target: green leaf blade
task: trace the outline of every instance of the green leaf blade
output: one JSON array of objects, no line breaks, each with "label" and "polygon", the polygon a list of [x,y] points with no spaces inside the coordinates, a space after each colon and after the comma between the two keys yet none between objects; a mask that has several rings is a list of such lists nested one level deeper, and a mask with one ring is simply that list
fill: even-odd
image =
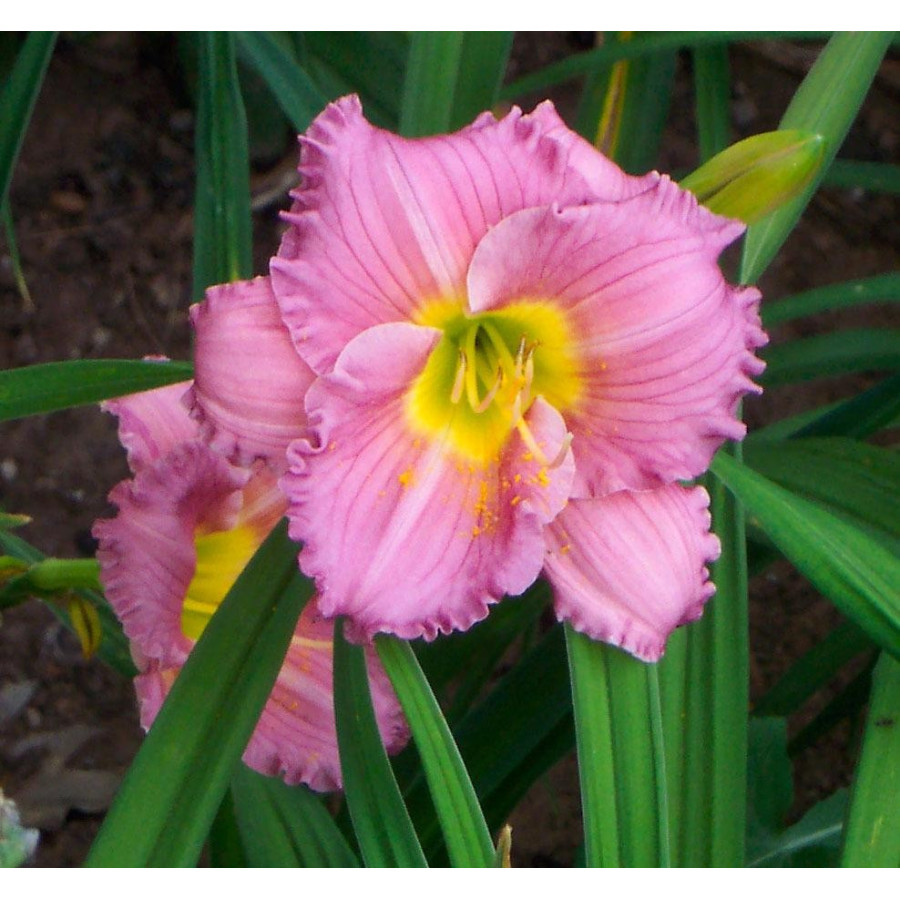
[{"label": "green leaf blade", "polygon": [[215,613],[176,680],[147,737],[128,773],[88,857],[87,866],[194,866],[229,783],[230,775],[245,747],[277,675],[301,610],[312,594],[312,585],[296,568],[296,547],[287,537],[286,523],[280,524],[264,542]]},{"label": "green leaf blade", "polygon": [[303,785],[290,787],[279,779],[264,776],[242,764],[237,767],[232,780],[235,815],[249,866],[255,867],[312,867],[339,868],[359,867],[359,862],[319,797]]},{"label": "green leaf blade", "polygon": [[238,78],[234,37],[228,33],[204,32],[199,35],[197,124],[195,140],[196,171],[193,294],[195,300],[200,300],[210,285],[247,278],[252,274],[252,224],[250,202],[248,133],[246,116]]},{"label": "green leaf blade", "polygon": [[334,699],[338,741],[346,798],[362,856],[367,867],[427,867],[427,862],[398,787],[379,733],[370,695],[363,647],[348,643],[343,636],[343,622],[340,618],[335,621],[334,650]]},{"label": "green leaf blade", "polygon": [[48,363],[0,371],[0,422],[94,403],[190,379],[194,369],[189,363],[105,359],[101,360],[78,360]]},{"label": "green leaf blade", "polygon": [[852,791],[841,864],[845,867],[900,867],[900,661],[883,653],[874,672],[872,693],[861,757],[857,768]]},{"label": "green leaf blade", "polygon": [[566,630],[582,796],[586,865],[593,867],[666,866],[670,865],[666,773],[658,694],[653,690],[656,669],[611,646],[594,641],[566,625]]},{"label": "green leaf blade", "polygon": [[450,129],[463,48],[463,32],[416,32],[411,37],[408,61],[404,83],[400,122],[400,133],[408,137],[417,137],[446,132]]},{"label": "green leaf blade", "polygon": [[800,195],[748,230],[742,264],[741,281],[755,282],[771,261],[793,228],[818,186],[825,171],[835,157],[851,125],[893,37],[892,33],[858,33],[836,34],[830,41],[799,88],[780,123],[779,128],[805,130],[822,135],[827,141],[824,165],[819,174]]},{"label": "green leaf blade", "polygon": [[441,822],[451,862],[456,867],[490,867],[494,865],[495,853],[489,832],[468,774],[435,698],[408,643],[380,635],[375,641],[378,653],[404,709],[431,789],[432,798]]},{"label": "green leaf blade", "polygon": [[774,325],[823,312],[879,302],[900,302],[900,271],[883,274],[816,288],[794,296],[764,303],[761,313],[764,326],[770,328]]},{"label": "green leaf blade", "polygon": [[880,543],[861,530],[814,503],[796,496],[722,453],[714,457],[712,469],[744,506],[751,517],[805,576],[877,642],[894,655],[900,655],[900,561]]},{"label": "green leaf blade", "polygon": [[513,39],[513,32],[467,32],[463,33],[459,67],[459,76],[456,83],[448,130],[455,130],[468,124],[484,111],[492,109],[497,102],[502,81],[508,65]]},{"label": "green leaf blade", "polygon": [[900,329],[855,329],[823,334],[771,346],[761,353],[768,367],[759,379],[764,386],[772,387],[825,377],[835,377],[849,372],[872,371],[895,371],[900,369]]},{"label": "green leaf blade", "polygon": [[256,70],[266,83],[295,130],[299,133],[305,132],[312,120],[325,106],[328,98],[322,93],[305,70],[273,36],[266,32],[238,32],[236,36],[240,52]]},{"label": "green leaf blade", "polygon": [[0,207],[5,206],[11,181],[22,143],[53,52],[57,36],[57,32],[32,32],[25,40],[0,97]]}]

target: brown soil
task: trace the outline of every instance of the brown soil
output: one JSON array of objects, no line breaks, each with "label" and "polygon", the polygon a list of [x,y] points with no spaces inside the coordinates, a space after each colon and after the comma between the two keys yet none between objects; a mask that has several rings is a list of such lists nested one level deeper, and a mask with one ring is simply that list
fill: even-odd
[{"label": "brown soil", "polygon": [[[188,359],[191,340],[186,315],[190,294],[193,115],[167,43],[156,38],[114,34],[59,41],[11,189],[12,208],[31,305],[18,294],[8,254],[0,257],[3,324],[0,333],[0,366],[9,367],[70,358],[166,356]],[[97,660],[83,661],[77,644],[42,604],[33,601],[4,613],[0,630],[0,788],[18,802],[27,820],[43,829],[35,866],[67,866],[81,863],[111,795],[141,740],[130,685]],[[91,522],[110,513],[105,494],[127,472],[112,420],[90,407],[4,425],[0,447],[0,507],[35,518],[20,534],[48,554],[71,556],[92,552]],[[899,238],[897,198],[837,190],[822,190],[761,286],[767,297],[896,268]],[[753,691],[756,696],[837,620],[831,606],[784,565],[753,584]],[[734,49],[735,123],[741,135],[773,128],[814,54],[808,46],[761,45]],[[578,839],[577,786],[571,761],[540,782],[515,816],[514,858],[519,865],[569,865]],[[897,115],[899,63],[888,59],[845,147],[847,157],[896,162],[900,132]],[[797,761],[799,809],[846,781],[853,761],[849,726],[822,741]],[[772,392],[747,404],[747,419],[754,425],[842,396],[871,382],[858,377]],[[695,166],[688,59],[681,60],[662,168],[683,172]],[[262,272],[278,241],[277,202],[261,204],[255,217],[256,269]],[[834,326],[898,324],[895,312],[875,309],[799,324],[791,335]],[[282,163],[254,176],[257,195],[266,195],[292,165],[294,149],[288,146]],[[571,37],[553,35],[523,40],[517,59],[522,66],[546,45],[565,48]],[[11,690],[21,691],[22,704],[13,703]]]}]

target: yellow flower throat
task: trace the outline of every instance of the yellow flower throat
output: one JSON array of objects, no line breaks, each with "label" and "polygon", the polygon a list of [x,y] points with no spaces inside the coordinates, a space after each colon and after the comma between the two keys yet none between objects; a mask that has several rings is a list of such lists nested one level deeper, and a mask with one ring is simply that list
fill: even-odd
[{"label": "yellow flower throat", "polygon": [[522,301],[498,310],[468,316],[459,302],[435,301],[422,308],[416,321],[442,330],[442,337],[407,395],[407,416],[414,429],[428,438],[442,437],[462,458],[482,466],[496,461],[513,430],[517,430],[531,454],[552,466],[569,446],[553,450],[550,460],[535,440],[524,418],[535,397],[542,396],[561,413],[575,405],[582,387],[569,324],[559,307],[541,301]]}]

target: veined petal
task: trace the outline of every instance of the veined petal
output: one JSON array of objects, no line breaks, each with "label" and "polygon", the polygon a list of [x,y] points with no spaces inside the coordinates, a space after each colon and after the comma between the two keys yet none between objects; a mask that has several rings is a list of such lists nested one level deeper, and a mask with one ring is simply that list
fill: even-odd
[{"label": "veined petal", "polygon": [[190,387],[191,382],[183,382],[106,401],[100,407],[118,417],[119,439],[127,453],[129,466],[134,473],[161,458],[176,446],[197,436],[197,429],[186,414],[182,401]]},{"label": "veined petal", "polygon": [[195,357],[195,383],[189,398],[193,414],[201,424],[204,438],[217,450],[244,465],[259,457],[269,459],[276,468],[283,468],[283,457],[288,443],[301,435],[306,423],[303,397],[314,376],[295,350],[281,316],[267,277],[221,285],[208,289],[205,301],[191,307],[190,316],[196,334]]},{"label": "veined petal", "polygon": [[[589,192],[586,201],[600,201],[613,202],[635,196],[653,187],[662,177],[655,171],[642,176],[633,176],[626,173],[616,164],[565,124],[550,101],[545,101],[536,107],[531,116],[543,125],[547,137],[555,141],[565,156],[567,169],[585,183]],[[566,202],[560,197],[559,203]]]},{"label": "veined petal", "polygon": [[[290,225],[271,267],[274,290],[299,353],[317,373],[327,372],[350,339],[373,325],[413,320],[424,304],[439,298],[463,303],[466,273],[474,248],[490,227],[517,210],[552,203],[577,204],[594,197],[580,166],[570,161],[583,155],[551,107],[543,104],[532,116],[515,109],[500,121],[485,113],[473,125],[451,135],[408,140],[371,126],[364,118],[357,97],[347,97],[328,106],[301,140],[301,188],[295,192],[293,209],[286,216]],[[620,173],[596,180],[605,194],[629,195],[638,181]]]},{"label": "veined petal", "polygon": [[741,224],[713,215],[698,205],[692,196],[664,178],[654,188],[628,200],[561,210],[557,207],[521,211],[502,222],[478,244],[469,274],[469,298],[472,311],[491,310],[526,301],[554,302],[562,312],[572,337],[570,351],[578,360],[576,378],[581,390],[570,408],[561,409],[573,434],[580,495],[595,496],[623,489],[646,489],[700,475],[723,440],[742,438],[745,428],[734,416],[741,395],[758,389],[750,379],[764,368],[752,351],[766,342],[758,317],[758,291],[728,286],[717,264],[718,254],[744,230]]},{"label": "veined petal", "polygon": [[[341,788],[342,782],[334,713],[333,684],[333,622],[319,617],[314,601],[304,609],[283,665],[244,757],[249,766],[265,774],[282,777],[288,784],[306,783],[312,790],[329,791]],[[382,740],[389,755],[398,752],[408,740],[409,731],[397,698],[373,648],[369,645],[365,652],[373,703]]]},{"label": "veined petal", "polygon": [[[342,785],[334,712],[333,689],[333,622],[320,618],[314,598],[308,603],[300,617],[281,669],[243,756],[246,765],[266,775],[280,777],[288,784],[304,783],[313,790],[323,792],[340,789]],[[394,755],[408,742],[409,729],[399,703],[374,649],[366,647],[366,659],[371,693],[379,730],[387,752]],[[155,660],[142,660],[142,670],[135,680],[142,728],[149,730],[180,671],[180,667],[163,667]]]},{"label": "veined petal", "polygon": [[[130,434],[139,434],[142,462],[133,480],[121,482],[109,495],[120,510],[115,519],[97,521],[93,531],[100,544],[98,555],[107,598],[120,618],[140,674],[135,681],[143,727],[149,728],[194,644],[253,552],[286,511],[287,502],[270,467],[259,460],[250,468],[237,468],[199,439],[181,441],[159,458],[148,460],[148,449],[158,451],[154,429],[160,420],[158,405],[169,414],[162,419],[164,439],[180,422],[188,424],[190,435],[197,431],[178,395],[166,389],[126,400],[124,408]],[[321,620],[314,600],[302,614],[278,677],[243,757],[249,766],[292,783],[304,782],[317,790],[333,790],[341,784],[332,699],[332,625]],[[372,648],[367,649],[367,658],[377,719],[388,752],[399,751],[409,735],[398,701]]]},{"label": "veined petal", "polygon": [[594,639],[616,644],[643,661],[657,661],[662,654],[669,634],[678,626],[699,618],[704,603],[716,590],[708,578],[706,563],[716,559],[721,549],[717,538],[709,532],[708,496],[703,489],[671,485],[648,492],[623,491],[597,499],[573,500],[546,529],[548,551],[544,568],[553,588],[557,616]]},{"label": "veined petal", "polygon": [[[539,573],[543,551],[542,524],[552,519],[566,501],[574,471],[570,453],[554,469],[539,461],[514,430],[498,458],[479,466],[451,451],[449,438],[418,434],[409,419],[406,394],[440,336],[434,329],[400,323],[368,329],[348,345],[331,374],[319,378],[307,395],[308,414],[317,442],[298,441],[289,448],[290,470],[280,483],[290,499],[291,536],[305,544],[299,560],[304,571],[317,579],[324,616],[349,615],[358,639],[384,630],[406,639],[466,628],[486,615],[488,605],[525,589]],[[556,410],[541,401],[534,403],[525,418],[532,440],[552,459],[565,442],[565,425]]]},{"label": "veined petal", "polygon": [[[196,569],[195,535],[199,532],[227,531],[235,524],[241,508],[241,490],[251,473],[234,467],[200,442],[181,444],[156,463],[142,467],[131,481],[123,481],[111,491],[109,498],[120,510],[115,519],[97,521],[92,532],[99,542],[97,554],[107,598],[121,620],[124,631],[142,655],[158,659],[163,667],[183,664],[192,644],[181,629],[182,606]],[[180,413],[187,420],[186,409]]]}]

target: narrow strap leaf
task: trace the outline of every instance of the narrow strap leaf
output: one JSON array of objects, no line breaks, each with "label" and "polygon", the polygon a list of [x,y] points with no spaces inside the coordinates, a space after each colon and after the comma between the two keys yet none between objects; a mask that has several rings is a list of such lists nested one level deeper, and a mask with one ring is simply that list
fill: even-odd
[{"label": "narrow strap leaf", "polygon": [[188,866],[195,865],[234,768],[245,747],[277,675],[301,611],[314,588],[296,567],[296,547],[288,538],[284,521],[273,531],[244,570],[209,623],[174,684],[164,704],[128,773],[88,857],[87,866]]},{"label": "narrow strap leaf", "polygon": [[883,536],[887,544],[900,541],[900,455],[896,451],[864,443],[850,438],[828,437],[790,439],[776,443],[756,442],[746,448],[745,459],[752,468],[784,487],[825,506],[833,512],[846,515],[874,535]]},{"label": "narrow strap leaf", "polygon": [[597,67],[625,59],[633,59],[655,52],[739,41],[780,39],[791,40],[820,40],[829,36],[831,32],[792,32],[784,31],[762,32],[732,31],[663,32],[643,33],[633,41],[611,44],[577,54],[571,54],[559,61],[543,67],[506,85],[501,93],[502,99],[514,99],[526,94],[543,91],[550,87],[584,75]]},{"label": "narrow strap leaf", "polygon": [[780,129],[800,129],[821,134],[827,141],[825,161],[818,174],[800,195],[748,230],[742,262],[741,281],[755,282],[771,261],[793,228],[819,184],[822,175],[836,155],[860,107],[884,55],[893,37],[892,33],[860,33],[837,33],[829,42],[800,86],[779,125]]},{"label": "narrow strap leaf", "polygon": [[210,285],[249,277],[252,272],[252,228],[250,202],[248,137],[246,117],[238,79],[233,35],[217,32],[203,32],[199,36],[197,125],[195,137],[196,175],[193,296],[198,301]]},{"label": "narrow strap leaf", "polygon": [[501,84],[507,68],[513,39],[513,31],[484,32],[463,32],[459,66],[459,76],[456,83],[448,130],[460,128],[472,121],[483,111],[492,109],[497,101]]},{"label": "narrow strap leaf", "polygon": [[[436,695],[443,696],[451,681],[453,685],[452,699],[445,715],[451,725],[472,709],[474,700],[483,692],[498,664],[515,642],[534,633],[539,618],[550,600],[550,589],[545,581],[539,580],[512,602],[505,602],[494,607],[489,616],[465,632],[456,632],[430,643],[423,642],[416,647],[416,654],[428,681]],[[460,671],[459,659],[466,659],[466,666]]]},{"label": "narrow strap leaf", "polygon": [[[827,853],[830,861],[832,854],[837,857],[836,851],[840,844],[847,805],[847,790],[839,790],[810,809],[799,822],[784,831],[766,846],[755,846],[747,861],[747,867],[802,866],[794,860],[794,856],[815,851]],[[818,855],[815,862],[805,864],[819,866],[824,864]]]},{"label": "narrow strap leaf", "polygon": [[48,363],[0,371],[0,422],[99,402],[104,400],[187,380],[192,377],[193,369],[189,363],[103,359],[99,360],[77,360]]},{"label": "narrow strap leaf", "polygon": [[0,96],[0,197],[0,207],[5,206],[9,188],[19,153],[57,38],[57,32],[32,32],[26,38]]},{"label": "narrow strap leaf", "polygon": [[900,863],[900,661],[883,653],[874,671],[872,693],[861,757],[856,770],[846,828],[842,862],[843,867],[883,867],[896,868]]},{"label": "narrow strap leaf", "polygon": [[436,700],[408,642],[380,635],[376,640],[376,648],[408,719],[431,791],[432,799],[441,822],[450,860],[455,867],[493,867],[495,860],[495,850],[468,773]]},{"label": "narrow strap leaf", "polygon": [[703,163],[727,147],[731,140],[731,86],[728,44],[693,48],[694,77],[700,157]]},{"label": "narrow strap leaf", "polygon": [[586,865],[596,867],[668,866],[669,862],[668,816],[666,808],[666,776],[659,697],[654,685],[655,669],[611,646],[594,641],[566,626],[582,796]]},{"label": "narrow strap leaf", "polygon": [[335,620],[334,646],[334,694],[336,725],[346,799],[362,856],[367,867],[426,867],[427,863],[398,787],[379,733],[372,704],[363,648],[344,640],[342,619]]},{"label": "narrow strap leaf", "polygon": [[303,785],[291,787],[276,778],[263,776],[241,763],[235,770],[232,781],[235,817],[248,863],[251,867],[359,867],[359,862],[319,797]]},{"label": "narrow strap leaf", "polygon": [[247,868],[248,862],[236,818],[233,790],[229,788],[223,797],[210,829],[207,842],[210,866],[216,868]]},{"label": "narrow strap leaf", "polygon": [[[562,628],[555,627],[495,684],[489,695],[454,726],[454,735],[480,801],[490,830],[495,831],[501,827],[519,800],[544,772],[574,747],[571,701]],[[434,858],[441,850],[441,837],[425,778],[419,777],[410,782],[406,789],[407,803],[429,857]]]},{"label": "narrow strap leaf", "polygon": [[849,372],[891,370],[900,369],[900,329],[858,329],[837,331],[774,345],[761,353],[768,366],[759,380],[764,386],[775,386],[823,377],[831,377]]},{"label": "narrow strap leaf", "polygon": [[895,375],[831,409],[799,428],[794,436],[799,437],[833,435],[845,435],[858,438],[864,438],[892,424],[900,414],[900,375]]},{"label": "narrow strap leaf", "polygon": [[879,302],[900,302],[900,271],[883,274],[820,287],[786,298],[766,302],[761,310],[763,323],[767,327],[817,313]]},{"label": "narrow strap leaf", "polygon": [[[722,545],[722,553],[710,569],[717,590],[699,621],[672,633],[659,668],[668,769],[670,826],[673,864],[680,866],[739,866],[743,863],[748,707],[747,689],[749,668],[746,541],[742,510],[718,481],[709,475],[704,481],[711,498],[712,526]],[[723,452],[739,452],[739,446]]]},{"label": "narrow strap leaf", "polygon": [[759,525],[786,556],[810,581],[886,650],[900,656],[900,561],[880,543],[862,530],[814,503],[796,496],[721,452],[713,460],[712,470],[741,502],[754,522]]},{"label": "narrow strap leaf", "polygon": [[362,98],[368,119],[375,124],[397,131],[411,34],[404,32],[332,32],[295,33],[303,49],[303,63],[322,91],[331,99],[352,92],[358,93]]},{"label": "narrow strap leaf", "polygon": [[409,138],[445,132],[449,130],[452,117],[454,100],[462,55],[463,37],[462,32],[415,32],[411,37],[401,108],[400,132]]},{"label": "narrow strap leaf", "polygon": [[894,164],[840,159],[836,159],[824,177],[824,183],[832,187],[859,188],[867,191],[900,194],[900,166]]},{"label": "narrow strap leaf", "polygon": [[304,69],[278,40],[269,32],[237,32],[236,37],[241,54],[256,70],[265,81],[284,113],[298,133],[305,132],[312,120],[325,106],[327,99]]}]

